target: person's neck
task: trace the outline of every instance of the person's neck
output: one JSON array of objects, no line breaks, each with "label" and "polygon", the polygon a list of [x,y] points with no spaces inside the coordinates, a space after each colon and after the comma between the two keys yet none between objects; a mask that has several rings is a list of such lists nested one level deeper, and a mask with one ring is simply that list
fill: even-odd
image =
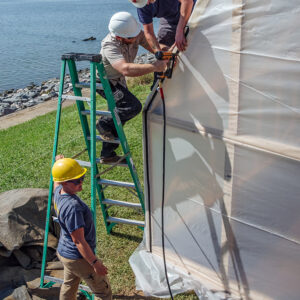
[{"label": "person's neck", "polygon": [[72,195],[76,194],[76,193],[62,186],[62,188],[60,192],[60,194],[67,194]]}]

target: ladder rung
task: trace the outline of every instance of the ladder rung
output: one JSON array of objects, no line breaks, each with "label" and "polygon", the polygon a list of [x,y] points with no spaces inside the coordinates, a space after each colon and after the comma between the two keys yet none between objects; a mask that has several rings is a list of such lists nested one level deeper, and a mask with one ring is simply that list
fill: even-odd
[{"label": "ladder rung", "polygon": [[117,200],[108,199],[104,199],[102,202],[103,204],[110,205],[114,205],[128,207],[137,209],[141,209],[141,205],[140,203],[136,203],[128,202]]},{"label": "ladder rung", "polygon": [[[102,111],[96,110],[96,115],[105,116],[109,116],[109,117],[111,116],[111,112],[109,111]],[[81,114],[84,115],[90,115],[90,110],[85,110],[81,111]]]},{"label": "ladder rung", "polygon": [[144,227],[145,224],[144,221],[133,220],[121,218],[113,217],[109,217],[105,220],[108,222],[113,223],[120,223],[124,224],[133,225]]},{"label": "ladder rung", "polygon": [[[109,140],[105,140],[100,137],[101,136],[96,135],[96,140],[103,142],[112,143],[118,144],[120,143],[119,139]],[[87,139],[90,140],[91,140],[91,137],[88,136]]]},{"label": "ladder rung", "polygon": [[[90,83],[83,82],[79,82],[75,84],[75,87],[80,88],[90,88]],[[104,90],[103,89],[103,85],[99,83],[96,83],[96,89]]]},{"label": "ladder rung", "polygon": [[122,187],[135,189],[135,185],[133,183],[117,181],[102,179],[101,178],[98,182],[99,184],[106,185]]},{"label": "ladder rung", "polygon": [[[63,284],[64,280],[63,279],[50,276],[45,275],[44,278],[45,281],[50,282],[48,281],[55,282],[61,284]],[[83,286],[85,285],[80,284],[78,288],[79,289],[84,290],[91,293],[92,292],[90,288],[87,286]]]},{"label": "ladder rung", "polygon": [[66,95],[62,95],[62,99],[77,101],[83,101],[90,102],[90,98],[86,97],[76,96]]},{"label": "ladder rung", "polygon": [[[83,167],[87,167],[89,168],[91,167],[91,163],[87,161],[76,160],[79,164],[80,165]],[[98,157],[96,160],[96,163],[99,164],[99,163],[107,165],[113,165],[116,163],[101,163],[100,160]],[[120,163],[118,164],[116,165],[118,166],[123,167],[127,167],[129,166],[125,163]]]}]

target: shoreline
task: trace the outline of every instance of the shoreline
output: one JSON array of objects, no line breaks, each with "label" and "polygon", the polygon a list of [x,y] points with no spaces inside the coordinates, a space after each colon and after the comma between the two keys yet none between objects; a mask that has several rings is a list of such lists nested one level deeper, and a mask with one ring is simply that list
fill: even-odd
[{"label": "shoreline", "polygon": [[[14,125],[9,125],[5,123],[13,124],[13,122],[8,122],[13,118],[18,118],[24,114],[18,113],[22,111],[29,112],[31,116],[33,111],[36,111],[35,117],[39,112],[43,114],[39,109],[33,109],[34,106],[42,107],[42,104],[46,103],[58,98],[60,79],[56,78],[53,78],[42,82],[39,86],[32,82],[23,89],[11,89],[3,91],[0,95],[0,131]],[[152,63],[154,54],[149,53],[144,53],[138,56],[137,56],[134,62],[139,64]],[[89,68],[78,71],[79,80],[82,82],[89,82],[90,78],[89,73]],[[66,75],[64,82],[64,89],[63,93],[69,93],[73,90],[71,81],[69,75]],[[16,120],[15,125],[17,125],[28,120],[26,118],[21,120]],[[50,104],[44,107],[53,107]],[[46,108],[48,113],[50,108]]]},{"label": "shoreline", "polygon": [[[42,81],[41,85],[37,85],[32,82],[23,89],[12,89],[4,91],[0,95],[0,124],[4,117],[12,114],[35,106],[41,104],[58,97],[60,82],[59,78],[53,78],[46,81]],[[68,93],[72,91],[72,84],[69,75],[66,75],[64,82],[64,89],[63,93]],[[85,82],[89,81],[89,70],[87,69],[77,71],[81,82]]]}]

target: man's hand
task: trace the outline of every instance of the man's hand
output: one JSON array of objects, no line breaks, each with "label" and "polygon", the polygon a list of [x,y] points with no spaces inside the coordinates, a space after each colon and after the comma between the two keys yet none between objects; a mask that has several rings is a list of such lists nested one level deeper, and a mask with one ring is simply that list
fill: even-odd
[{"label": "man's hand", "polygon": [[187,46],[187,41],[184,34],[183,30],[179,29],[177,29],[176,32],[175,40],[175,44],[177,47],[179,51],[185,51]]},{"label": "man's hand", "polygon": [[99,276],[103,276],[107,275],[108,271],[106,267],[104,266],[102,262],[98,260],[93,266],[94,270]]},{"label": "man's hand", "polygon": [[63,159],[64,157],[64,155],[62,154],[58,154],[60,155],[56,155],[55,160],[56,161],[60,159]]},{"label": "man's hand", "polygon": [[166,60],[159,60],[155,61],[153,65],[155,69],[153,70],[156,72],[164,72],[166,68],[168,61]]}]

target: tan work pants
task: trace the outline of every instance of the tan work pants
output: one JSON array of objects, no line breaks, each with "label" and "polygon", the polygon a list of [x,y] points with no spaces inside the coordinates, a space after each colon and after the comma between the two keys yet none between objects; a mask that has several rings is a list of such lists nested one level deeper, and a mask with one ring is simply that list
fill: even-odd
[{"label": "tan work pants", "polygon": [[101,300],[99,299],[108,300],[112,300],[112,294],[110,284],[107,276],[100,276],[96,274],[93,268],[87,261],[83,259],[79,259],[75,260],[65,258],[61,256],[57,253],[58,257],[64,266],[64,282],[61,287],[59,300],[75,300],[78,288],[81,281],[83,279],[92,291],[95,296],[95,300]]}]

